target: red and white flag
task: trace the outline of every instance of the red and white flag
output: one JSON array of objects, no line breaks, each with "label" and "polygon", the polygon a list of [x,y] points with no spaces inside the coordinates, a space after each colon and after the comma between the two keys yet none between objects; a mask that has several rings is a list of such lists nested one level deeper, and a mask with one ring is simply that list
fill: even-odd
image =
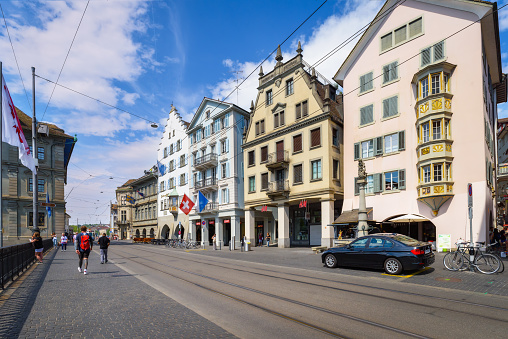
[{"label": "red and white flag", "polygon": [[185,193],[182,200],[182,201],[179,207],[187,216],[195,204]]},{"label": "red and white flag", "polygon": [[19,148],[19,158],[22,164],[35,173],[36,171],[36,167],[34,159],[23,133],[20,122],[17,115],[16,110],[5,82],[5,80],[2,76],[2,112],[1,110],[2,118],[2,141]]}]

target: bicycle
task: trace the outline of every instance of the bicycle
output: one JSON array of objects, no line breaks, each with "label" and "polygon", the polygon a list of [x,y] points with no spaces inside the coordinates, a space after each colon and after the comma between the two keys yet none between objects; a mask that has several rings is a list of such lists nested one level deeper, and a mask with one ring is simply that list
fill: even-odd
[{"label": "bicycle", "polygon": [[[443,259],[443,263],[446,268],[451,271],[460,271],[473,268],[484,274],[491,274],[496,273],[501,269],[502,261],[496,256],[489,253],[483,253],[479,250],[480,246],[465,245],[465,243],[457,242],[457,251],[447,253]],[[469,260],[472,255],[473,261]],[[466,251],[469,252],[467,256]]]},{"label": "bicycle", "polygon": [[498,272],[496,273],[500,273],[504,272],[504,264],[502,259],[498,253],[499,253],[499,249],[495,248],[498,243],[496,240],[494,243],[489,244],[485,245],[485,242],[478,242],[476,243],[485,246],[479,249],[489,254],[491,254],[497,257],[499,260],[501,266]]}]

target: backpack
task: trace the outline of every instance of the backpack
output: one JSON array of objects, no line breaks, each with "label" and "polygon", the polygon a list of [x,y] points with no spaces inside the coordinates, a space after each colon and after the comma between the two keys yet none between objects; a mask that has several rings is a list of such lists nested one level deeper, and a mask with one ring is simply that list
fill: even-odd
[{"label": "backpack", "polygon": [[80,240],[80,246],[81,250],[85,251],[90,250],[90,246],[89,239],[90,241],[90,236],[86,234],[82,234]]}]

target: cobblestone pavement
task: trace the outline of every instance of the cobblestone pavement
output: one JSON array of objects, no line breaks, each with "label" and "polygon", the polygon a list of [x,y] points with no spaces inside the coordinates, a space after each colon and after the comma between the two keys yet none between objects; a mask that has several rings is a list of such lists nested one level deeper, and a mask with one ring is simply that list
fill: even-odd
[{"label": "cobblestone pavement", "polygon": [[[214,256],[268,264],[300,268],[311,270],[334,272],[338,274],[369,278],[373,277],[399,281],[404,283],[460,290],[486,294],[508,296],[508,259],[502,258],[506,269],[503,273],[487,275],[476,272],[462,271],[451,272],[444,267],[443,262],[444,253],[435,253],[436,257],[435,263],[429,268],[424,271],[414,275],[410,272],[406,272],[399,276],[386,275],[382,270],[376,270],[345,268],[329,269],[323,266],[321,259],[321,254],[313,254],[310,248],[292,248],[280,249],[276,247],[254,247],[250,252],[231,251],[227,248],[215,251],[211,248],[190,252],[205,256]],[[167,250],[179,251],[183,250],[171,248]]]},{"label": "cobblestone pavement", "polygon": [[78,261],[76,253],[71,250],[66,252],[54,251],[47,256],[45,264],[37,266],[14,293],[6,300],[0,311],[0,338],[156,338],[172,337],[183,338],[230,338],[234,336],[192,311],[110,263],[102,265],[98,253],[93,252],[90,256],[89,274],[85,275],[77,271]]}]

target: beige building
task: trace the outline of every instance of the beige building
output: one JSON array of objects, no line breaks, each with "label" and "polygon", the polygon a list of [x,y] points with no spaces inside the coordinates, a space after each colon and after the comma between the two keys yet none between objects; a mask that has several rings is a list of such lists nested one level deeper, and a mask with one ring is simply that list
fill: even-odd
[{"label": "beige building", "polygon": [[146,171],[144,176],[134,180],[130,184],[133,190],[131,195],[135,200],[134,204],[131,204],[133,212],[132,227],[133,237],[150,238],[159,238],[160,232],[158,231],[157,212],[157,175],[151,172]]},{"label": "beige building", "polygon": [[115,228],[117,232],[118,238],[121,240],[128,239],[132,239],[132,218],[133,220],[132,211],[132,203],[128,202],[128,197],[133,197],[133,189],[131,184],[135,179],[130,179],[124,184],[116,189],[117,208],[117,212],[118,216],[115,224]]},{"label": "beige building", "polygon": [[[67,167],[75,144],[77,139],[67,134],[56,125],[38,122],[37,156],[39,163],[37,183],[38,202],[45,202],[48,194],[50,202],[57,205],[51,210],[52,214],[49,218],[45,207],[38,207],[38,226],[44,239],[50,237],[52,233],[60,234],[65,232],[65,209],[64,188],[67,178]],[[33,196],[34,186],[32,180],[32,172],[21,164],[18,155],[18,149],[2,141],[2,162],[1,167],[2,189],[2,217],[4,246],[28,242],[32,235],[33,219]],[[32,118],[16,108],[17,113],[28,144],[32,150]]]},{"label": "beige building", "polygon": [[266,235],[270,233],[271,241],[281,247],[308,246],[319,245],[330,246],[334,236],[334,229],[330,226],[341,211],[343,195],[342,178],[342,155],[343,119],[339,103],[343,94],[337,95],[335,87],[306,63],[302,57],[302,50],[299,44],[296,56],[284,63],[279,47],[276,58],[277,62],[275,68],[265,75],[261,67],[257,99],[251,110],[251,115],[243,146],[244,160],[245,220],[245,235],[252,244],[257,244],[261,235],[266,245]]}]

